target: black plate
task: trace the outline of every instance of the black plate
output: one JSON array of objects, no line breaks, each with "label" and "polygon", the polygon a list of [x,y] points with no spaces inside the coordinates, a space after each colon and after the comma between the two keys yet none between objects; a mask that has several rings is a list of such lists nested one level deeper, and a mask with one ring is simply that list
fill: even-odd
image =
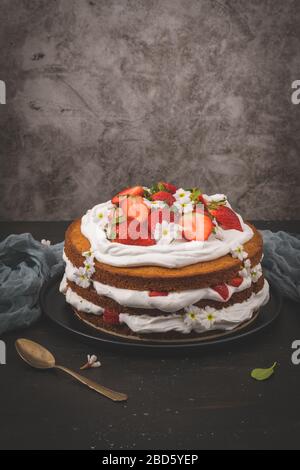
[{"label": "black plate", "polygon": [[66,303],[64,295],[59,292],[59,285],[62,278],[62,273],[59,273],[44,284],[40,296],[40,301],[43,312],[54,322],[69,332],[77,336],[86,341],[96,343],[103,346],[120,347],[130,349],[137,348],[147,350],[169,350],[186,349],[190,350],[214,346],[232,342],[243,339],[260,331],[269,326],[278,316],[280,312],[282,303],[282,298],[278,291],[271,285],[270,290],[271,295],[269,303],[261,309],[259,316],[254,322],[244,329],[216,339],[201,341],[196,340],[188,343],[178,342],[172,342],[172,344],[166,342],[157,344],[145,341],[141,342],[130,339],[130,340],[112,336],[98,332],[87,326],[75,317],[71,307]]}]

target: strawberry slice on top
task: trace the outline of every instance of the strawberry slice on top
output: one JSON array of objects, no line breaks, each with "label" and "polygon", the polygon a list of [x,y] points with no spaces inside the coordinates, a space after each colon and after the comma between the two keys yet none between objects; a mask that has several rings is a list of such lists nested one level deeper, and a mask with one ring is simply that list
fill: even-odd
[{"label": "strawberry slice on top", "polygon": [[126,196],[133,196],[131,197],[139,196],[143,196],[145,192],[144,188],[141,186],[137,186],[133,187],[127,188],[120,192],[112,198],[112,203],[115,204],[119,204],[123,197],[124,200]]},{"label": "strawberry slice on top", "polygon": [[159,191],[152,195],[151,198],[154,201],[162,201],[169,205],[170,206],[175,202],[175,198],[174,197],[170,192],[166,191]]},{"label": "strawberry slice on top", "polygon": [[184,238],[189,241],[206,241],[211,234],[213,229],[213,225],[210,217],[200,212],[196,211],[196,212],[185,214],[180,218],[179,225],[182,227],[183,231]]},{"label": "strawberry slice on top", "polygon": [[170,183],[166,182],[159,182],[158,185],[162,186],[165,190],[172,194],[174,194],[177,190],[178,188],[174,185]]},{"label": "strawberry slice on top", "polygon": [[239,219],[237,215],[233,210],[228,207],[224,206],[220,206],[215,209],[210,209],[210,214],[214,216],[215,217],[217,221],[224,230],[228,230],[233,229],[243,232],[243,228],[242,227]]},{"label": "strawberry slice on top", "polygon": [[139,222],[142,223],[148,219],[149,210],[148,206],[144,202],[142,196],[131,196],[124,199],[120,201],[120,207],[122,210],[125,217],[131,219],[135,219]]}]

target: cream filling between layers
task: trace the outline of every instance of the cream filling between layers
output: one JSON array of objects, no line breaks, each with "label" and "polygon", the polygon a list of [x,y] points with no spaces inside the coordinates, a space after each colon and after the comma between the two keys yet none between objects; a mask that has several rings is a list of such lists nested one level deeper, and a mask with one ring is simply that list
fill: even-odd
[{"label": "cream filling between layers", "polygon": [[[232,330],[242,323],[251,319],[253,315],[257,310],[268,302],[269,298],[269,286],[267,281],[265,280],[263,289],[256,294],[255,293],[246,301],[219,310],[211,309],[208,312],[207,309],[198,309],[198,312],[192,320],[189,313],[182,315],[178,314],[174,314],[166,316],[163,315],[155,317],[147,315],[134,315],[123,313],[119,314],[120,323],[125,323],[133,332],[146,334],[149,333],[165,333],[171,331],[175,331],[187,334],[193,331],[200,333],[209,330]],[[67,286],[66,274],[61,282],[60,291],[66,295],[66,301],[79,311],[99,315],[103,313],[104,309],[84,299]],[[208,322],[207,317],[211,312],[215,322]],[[190,309],[194,308],[191,304]]]},{"label": "cream filling between layers", "polygon": [[[220,302],[227,302],[235,293],[243,291],[251,287],[252,283],[251,273],[249,276],[244,278],[242,283],[239,287],[235,287],[228,285],[229,297],[225,300],[218,292],[211,288],[206,288],[196,289],[174,292],[170,292],[167,296],[153,297],[149,297],[149,291],[141,291],[118,288],[95,281],[91,281],[94,288],[98,295],[107,297],[114,300],[120,305],[133,308],[150,309],[157,309],[167,313],[176,312],[190,305],[195,304],[202,300],[212,300]],[[69,281],[76,283],[77,278],[75,274],[77,269],[64,253],[64,260],[66,263],[66,276]],[[259,273],[258,278],[262,275],[261,265],[259,263],[254,269]]]},{"label": "cream filling between layers", "polygon": [[[174,268],[190,265],[200,262],[204,262],[217,259],[228,254],[239,245],[243,245],[253,237],[253,231],[248,225],[244,223],[242,218],[238,215],[240,221],[244,232],[233,230],[222,230],[223,240],[219,240],[212,234],[207,241],[176,242],[168,245],[159,244],[147,247],[126,245],[112,242],[107,239],[105,231],[101,224],[97,223],[97,214],[108,210],[111,206],[111,201],[108,202],[100,204],[91,209],[82,217],[81,224],[81,232],[89,241],[96,259],[100,262],[113,266],[121,267],[136,266],[145,266],[150,265]],[[204,196],[208,200],[218,200],[224,196],[218,194],[213,196]]]},{"label": "cream filling between layers", "polygon": [[216,317],[213,324],[207,321],[208,313],[203,309],[199,309],[201,313],[192,320],[188,315],[176,315],[153,317],[143,315],[143,316],[124,314],[120,314],[119,318],[121,323],[125,323],[133,332],[146,334],[153,333],[166,333],[170,331],[176,331],[185,334],[191,333],[193,331],[200,333],[210,330],[223,330],[228,331],[232,330],[242,323],[251,319],[253,315],[257,310],[268,302],[269,298],[269,286],[266,280],[263,289],[257,294],[253,293],[251,297],[242,303],[232,305],[221,310],[215,311]]}]

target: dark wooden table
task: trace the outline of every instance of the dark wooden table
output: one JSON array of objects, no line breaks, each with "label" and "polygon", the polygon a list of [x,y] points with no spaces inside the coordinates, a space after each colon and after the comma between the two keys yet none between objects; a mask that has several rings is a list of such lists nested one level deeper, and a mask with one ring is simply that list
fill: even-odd
[{"label": "dark wooden table", "polygon": [[[268,330],[239,344],[188,355],[184,354],[151,356],[139,354],[121,354],[116,350],[95,350],[66,333],[43,318],[29,329],[4,336],[7,346],[7,366],[0,366],[0,390],[1,402],[0,449],[9,449],[192,449],[244,448],[255,449],[299,448],[300,416],[300,366],[294,366],[291,361],[292,343],[295,339],[300,339],[300,318],[299,305],[285,300],[280,319]],[[17,358],[14,348],[14,340],[21,336],[38,341],[53,351],[60,363],[77,370],[85,360],[87,353],[97,353],[100,357],[103,367],[86,372],[86,375],[108,386],[128,393],[129,401],[125,404],[116,404],[89,391],[66,376],[55,372],[38,372],[29,368]],[[31,232],[37,239],[46,238],[56,242],[62,240],[66,223],[8,223],[0,222],[1,239],[11,233]],[[250,377],[251,370],[256,367],[270,366],[275,360],[280,364],[272,380],[262,383],[254,382]],[[300,232],[300,223],[258,223],[259,228],[283,229]]]}]

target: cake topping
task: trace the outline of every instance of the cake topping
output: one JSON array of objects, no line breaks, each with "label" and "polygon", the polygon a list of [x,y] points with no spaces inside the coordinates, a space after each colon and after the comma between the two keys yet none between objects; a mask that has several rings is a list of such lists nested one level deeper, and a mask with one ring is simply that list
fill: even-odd
[{"label": "cake topping", "polygon": [[154,193],[151,197],[151,199],[154,201],[162,201],[169,205],[170,207],[174,203],[176,199],[174,197],[170,192],[164,191],[160,191],[156,193]]},{"label": "cake topping", "polygon": [[117,195],[112,198],[112,203],[114,204],[118,204],[120,201],[120,199],[125,198],[128,196],[133,196],[131,197],[138,196],[143,196],[145,192],[144,188],[141,186],[134,186],[136,187],[127,188],[118,193]]},{"label": "cake topping", "polygon": [[[239,231],[243,231],[240,221],[238,217],[234,211],[232,209],[221,204],[221,205],[216,208],[211,208],[211,205],[208,205],[208,207],[210,214],[214,216],[223,229],[226,230],[234,229]],[[214,205],[214,203],[212,207],[216,206]]]}]

